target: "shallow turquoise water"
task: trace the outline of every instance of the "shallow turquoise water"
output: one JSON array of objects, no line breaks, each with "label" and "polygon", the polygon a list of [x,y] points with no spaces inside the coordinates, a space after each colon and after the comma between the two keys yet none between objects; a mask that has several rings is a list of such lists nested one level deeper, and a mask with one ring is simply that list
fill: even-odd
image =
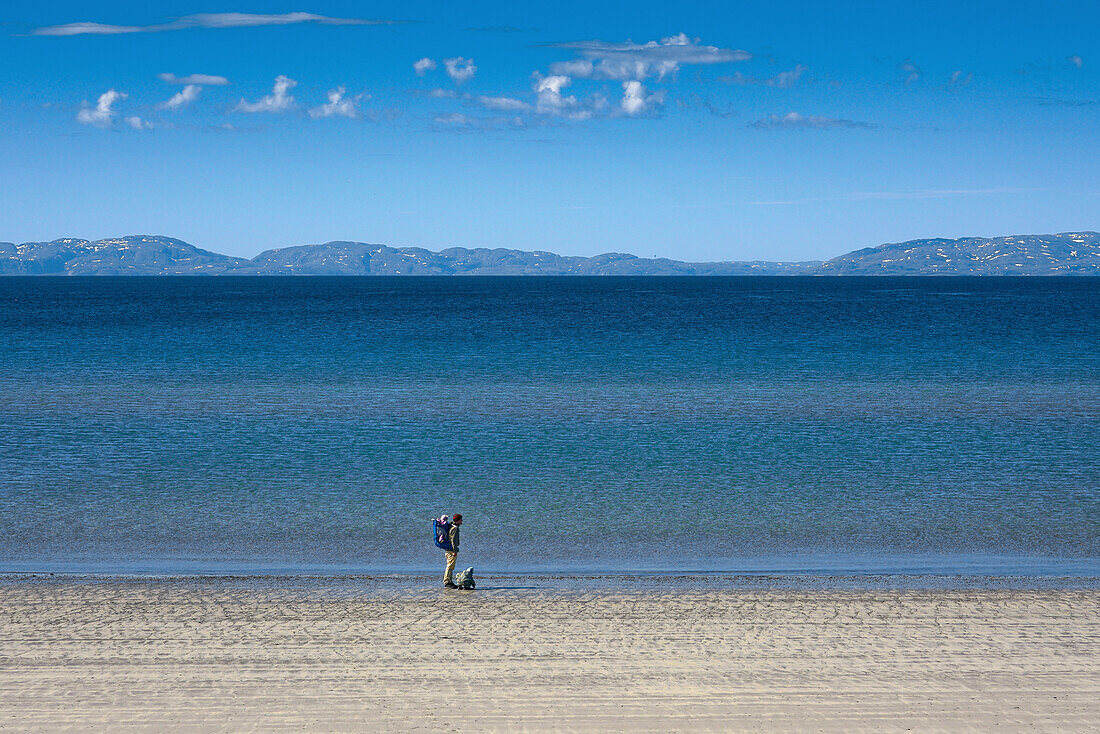
[{"label": "shallow turquoise water", "polygon": [[1100,279],[500,278],[7,279],[0,281],[0,570],[185,571],[427,570],[439,564],[428,530],[431,516],[460,510],[466,517],[462,564],[497,570],[859,572],[1100,573]]}]

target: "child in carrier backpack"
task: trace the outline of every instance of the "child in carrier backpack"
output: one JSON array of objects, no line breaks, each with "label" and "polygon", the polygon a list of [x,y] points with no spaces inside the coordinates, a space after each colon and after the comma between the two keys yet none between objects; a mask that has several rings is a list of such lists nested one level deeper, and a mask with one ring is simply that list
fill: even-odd
[{"label": "child in carrier backpack", "polygon": [[455,513],[450,519],[445,515],[434,521],[434,527],[435,545],[445,551],[446,563],[444,578],[444,586],[448,588],[457,588],[453,581],[454,570],[459,549],[460,536],[459,527],[462,523],[462,514]]}]

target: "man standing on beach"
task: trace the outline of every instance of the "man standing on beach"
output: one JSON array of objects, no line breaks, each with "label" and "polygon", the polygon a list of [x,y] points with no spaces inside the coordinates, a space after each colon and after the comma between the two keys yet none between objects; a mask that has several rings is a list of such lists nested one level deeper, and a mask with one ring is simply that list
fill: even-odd
[{"label": "man standing on beach", "polygon": [[444,584],[446,588],[458,588],[453,582],[453,575],[459,550],[460,532],[459,526],[462,524],[462,515],[459,513],[455,513],[452,518],[452,522],[448,534],[451,550],[445,551],[446,557],[446,567],[444,579]]}]

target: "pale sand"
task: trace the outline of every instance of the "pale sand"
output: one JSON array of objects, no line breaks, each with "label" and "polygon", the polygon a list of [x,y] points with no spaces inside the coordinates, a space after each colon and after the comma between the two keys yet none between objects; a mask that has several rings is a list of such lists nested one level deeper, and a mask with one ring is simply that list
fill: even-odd
[{"label": "pale sand", "polygon": [[720,590],[549,591],[504,589],[464,592],[405,588],[364,592],[244,587],[227,582],[0,583],[0,730],[174,729],[405,731],[497,730],[808,731],[1100,730],[1100,590],[845,591],[732,589]]}]

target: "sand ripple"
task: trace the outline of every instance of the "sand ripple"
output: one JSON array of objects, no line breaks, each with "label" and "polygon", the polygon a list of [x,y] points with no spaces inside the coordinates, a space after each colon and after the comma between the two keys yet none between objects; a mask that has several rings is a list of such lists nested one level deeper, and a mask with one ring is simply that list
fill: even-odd
[{"label": "sand ripple", "polygon": [[421,731],[482,730],[772,730],[851,731],[1020,730],[1083,731],[1100,729],[1100,592],[1093,590],[1014,590],[862,591],[766,590],[613,592],[401,590],[360,595],[301,589],[255,588],[223,582],[0,583],[0,729],[52,731],[98,729]]}]

